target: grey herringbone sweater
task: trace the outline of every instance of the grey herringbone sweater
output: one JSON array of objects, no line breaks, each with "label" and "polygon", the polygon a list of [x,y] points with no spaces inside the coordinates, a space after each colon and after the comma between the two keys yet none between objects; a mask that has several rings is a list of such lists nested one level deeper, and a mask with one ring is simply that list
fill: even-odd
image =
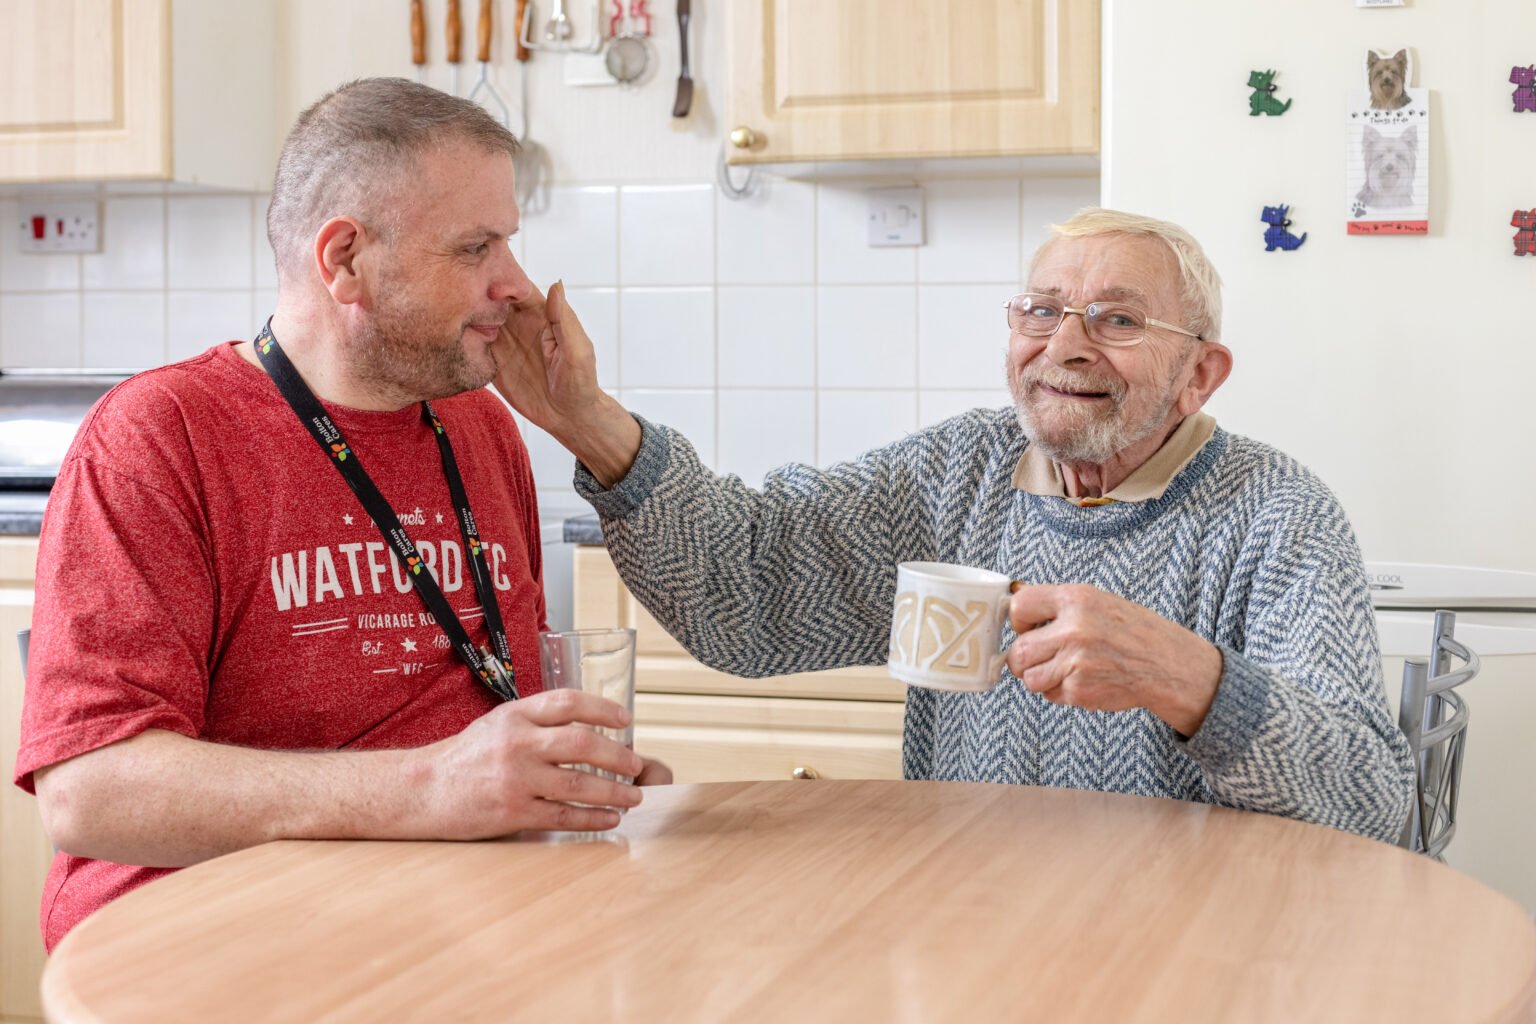
[{"label": "grey herringbone sweater", "polygon": [[601,514],[609,552],[631,591],[697,659],[721,671],[753,677],[885,662],[898,562],[931,559],[984,567],[1034,582],[1090,584],[1140,604],[1218,644],[1226,662],[1216,698],[1200,730],[1187,741],[1146,710],[1109,713],[1052,705],[1007,673],[991,692],[973,695],[909,688],[902,751],[908,778],[988,781],[1094,789],[1206,802],[1279,814],[1394,841],[1409,809],[1413,776],[1410,752],[1386,705],[1374,622],[1356,538],[1337,500],[1311,472],[1269,446],[1219,430],[1157,500],[1087,508],[1015,489],[1011,478],[1026,444],[1011,409],[967,413],[826,471],[793,464],[773,472],[760,492],[707,470],[681,435],[644,421],[641,451],[626,480],[606,492],[580,467],[576,486]]}]

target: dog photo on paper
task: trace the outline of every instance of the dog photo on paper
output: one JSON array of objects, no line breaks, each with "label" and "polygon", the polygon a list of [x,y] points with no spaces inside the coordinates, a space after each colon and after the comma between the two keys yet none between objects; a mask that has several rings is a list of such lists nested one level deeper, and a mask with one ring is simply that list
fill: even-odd
[{"label": "dog photo on paper", "polygon": [[1348,107],[1347,225],[1349,234],[1428,234],[1430,120],[1428,90],[1410,86],[1414,78],[1413,56],[1406,47],[1391,51],[1367,51],[1362,63],[1363,89],[1351,97]]}]

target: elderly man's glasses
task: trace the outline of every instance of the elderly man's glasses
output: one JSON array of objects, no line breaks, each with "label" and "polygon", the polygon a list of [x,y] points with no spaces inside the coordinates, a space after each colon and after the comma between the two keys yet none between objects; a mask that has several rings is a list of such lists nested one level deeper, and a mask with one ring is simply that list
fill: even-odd
[{"label": "elderly man's glasses", "polygon": [[1152,318],[1133,306],[1113,301],[1095,301],[1082,308],[1068,307],[1055,296],[1029,293],[1014,296],[1005,304],[1010,330],[1033,337],[1050,337],[1059,330],[1068,314],[1081,315],[1088,338],[1101,345],[1115,347],[1130,347],[1144,341],[1148,327],[1160,327],[1198,340],[1201,336],[1184,328]]}]

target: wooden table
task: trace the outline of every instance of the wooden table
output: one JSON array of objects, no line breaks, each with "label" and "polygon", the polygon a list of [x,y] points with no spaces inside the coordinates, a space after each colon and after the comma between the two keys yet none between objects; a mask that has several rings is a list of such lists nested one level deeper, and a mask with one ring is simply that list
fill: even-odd
[{"label": "wooden table", "polygon": [[210,861],[131,893],[82,923],[54,952],[43,981],[44,1006],[53,1022],[304,1021],[872,1021],[997,1020],[1470,1021],[1536,1017],[1536,930],[1520,907],[1465,875],[1382,843],[1280,818],[1162,800],[1002,785],[819,780],[656,788],[606,841],[558,842],[532,835],[481,843],[278,842]]}]

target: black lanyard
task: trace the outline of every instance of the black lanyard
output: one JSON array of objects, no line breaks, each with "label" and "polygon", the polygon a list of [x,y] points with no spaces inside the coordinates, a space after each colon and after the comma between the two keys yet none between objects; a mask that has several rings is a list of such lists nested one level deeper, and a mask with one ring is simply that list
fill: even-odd
[{"label": "black lanyard", "polygon": [[269,320],[253,343],[259,360],[288,404],[346,481],[408,573],[414,588],[472,672],[502,700],[515,700],[518,696],[508,640],[481,542],[445,428],[425,401],[421,403],[424,420],[433,428],[450,494],[455,507],[475,587],[496,652],[476,647],[395,515],[326,412],[279,345],[271,329]]}]

